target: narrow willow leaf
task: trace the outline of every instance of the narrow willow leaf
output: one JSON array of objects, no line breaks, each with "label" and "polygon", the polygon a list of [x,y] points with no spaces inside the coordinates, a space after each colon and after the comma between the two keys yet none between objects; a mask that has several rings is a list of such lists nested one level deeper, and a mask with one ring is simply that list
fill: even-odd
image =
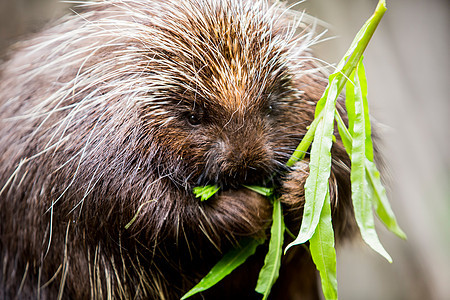
[{"label": "narrow willow leaf", "polygon": [[[384,0],[380,0],[373,15],[367,20],[355,37],[346,53],[337,66],[335,72],[330,77],[330,83],[331,81],[331,77],[335,74],[341,74],[337,82],[337,87],[338,93],[340,93],[349,77],[356,67],[359,61],[379,23],[386,10],[386,4]],[[317,102],[315,115],[316,119],[325,105],[325,101],[326,97],[323,97]],[[325,95],[327,93],[329,86],[328,86],[324,94]]]},{"label": "narrow willow leaf", "polygon": [[345,95],[346,99],[345,104],[346,102],[346,106],[348,121],[348,132],[349,130],[351,136],[353,136],[353,131],[355,115],[355,110],[354,106],[355,100],[355,95],[354,78],[355,72],[353,72],[349,78],[349,81],[347,81],[346,86],[346,91]]},{"label": "narrow willow leaf", "polygon": [[373,249],[392,263],[391,258],[379,241],[375,228],[372,209],[372,202],[369,196],[368,187],[365,176],[365,137],[366,137],[364,108],[360,84],[359,78],[358,74],[355,74],[354,83],[354,97],[347,102],[348,106],[354,106],[353,139],[351,156],[351,178],[352,200],[355,214],[355,218],[361,233],[363,240]]},{"label": "narrow willow leaf", "polygon": [[406,237],[405,233],[399,227],[386,195],[386,192],[381,182],[380,175],[374,163],[373,147],[371,135],[371,126],[369,118],[369,112],[367,96],[367,81],[364,66],[361,59],[357,69],[357,74],[359,79],[364,109],[365,129],[365,154],[367,160],[365,164],[366,175],[369,176],[368,183],[369,192],[372,197],[374,206],[377,214],[380,219],[386,226],[389,230],[401,238],[405,239]]},{"label": "narrow willow leaf", "polygon": [[293,167],[296,162],[302,160],[304,157],[313,140],[317,126],[321,117],[319,116],[320,117],[314,119],[302,140],[286,164],[289,167]]},{"label": "narrow willow leaf", "polygon": [[333,127],[335,111],[335,104],[338,94],[335,77],[331,79],[330,89],[324,110],[324,114],[316,130],[311,150],[310,170],[310,174],[307,179],[305,185],[305,204],[300,231],[296,239],[287,246],[285,251],[287,251],[291,246],[304,243],[313,235],[319,221],[321,212],[328,188],[328,184],[331,168],[331,155],[330,151],[332,144]]},{"label": "narrow willow leaf", "polygon": [[241,242],[241,246],[227,253],[210,271],[202,280],[181,298],[181,300],[189,298],[193,295],[206,290],[213,286],[221,280],[239,266],[246,261],[247,258],[255,253],[257,246],[263,243],[265,241],[263,240],[247,239]]},{"label": "narrow willow leaf", "polygon": [[[366,179],[368,182],[368,186],[371,191],[370,192],[373,205],[379,218],[385,225],[388,229],[402,239],[406,239],[406,235],[401,229],[398,224],[395,216],[390,206],[385,189],[381,181],[380,174],[376,167],[375,163],[366,159],[365,163]],[[336,120],[341,138],[347,151],[350,155],[352,148],[351,144],[353,140],[340,115],[336,112],[335,118]]]},{"label": "narrow willow leaf", "polygon": [[372,189],[374,197],[373,198],[373,204],[375,208],[377,215],[381,221],[385,224],[388,229],[402,239],[406,239],[406,235],[403,231],[399,226],[396,219],[388,200],[385,189],[381,181],[380,174],[373,162],[366,160],[365,166],[370,188]]},{"label": "narrow willow leaf", "polygon": [[255,192],[267,197],[272,195],[273,193],[273,188],[270,188],[258,186],[252,186],[242,185],[245,187]]},{"label": "narrow willow leaf", "polygon": [[[336,78],[337,76],[342,77],[341,70],[338,70],[338,71],[330,75],[328,79],[328,84],[322,96],[319,100],[316,105],[315,112],[315,119],[317,119],[322,120],[321,115],[322,111],[325,107],[327,102],[329,92],[331,84],[334,80],[334,85],[337,85],[338,81]],[[340,93],[340,91],[337,92]]]},{"label": "narrow willow leaf", "polygon": [[207,200],[215,194],[219,189],[219,187],[210,185],[206,186],[200,187],[195,187],[193,190],[194,193],[197,198],[201,197],[201,201],[205,201]]},{"label": "narrow willow leaf", "polygon": [[320,273],[322,288],[324,295],[327,300],[332,299],[337,299],[337,290],[336,255],[334,244],[334,233],[331,220],[330,197],[328,191],[327,196],[322,210],[319,223],[314,234],[310,240],[310,250],[312,258],[316,266]]},{"label": "narrow willow leaf", "polygon": [[279,275],[279,271],[281,264],[282,248],[283,244],[285,227],[283,217],[281,203],[279,199],[275,199],[273,202],[273,211],[271,231],[271,236],[269,244],[269,249],[266,255],[264,265],[259,274],[257,285],[255,291],[264,295],[263,299],[267,299],[273,285],[276,281]]},{"label": "narrow willow leaf", "polygon": [[368,160],[373,162],[374,160],[373,148],[371,132],[371,127],[369,115],[369,110],[367,96],[367,81],[364,67],[363,62],[363,58],[362,56],[357,68],[357,73],[359,80],[361,93],[363,104],[364,109],[365,131],[365,155]]},{"label": "narrow willow leaf", "polygon": [[335,118],[337,125],[340,137],[346,151],[349,156],[350,156],[352,148],[352,138],[347,127],[346,126],[340,115],[338,111],[336,110],[335,114]]},{"label": "narrow willow leaf", "polygon": [[[335,103],[337,96],[345,85],[347,79],[356,67],[375,30],[386,10],[385,1],[381,0],[378,4],[374,14],[363,26],[356,36],[349,49],[338,65],[335,73],[329,76],[329,83],[322,97],[316,105],[315,118],[320,116],[322,109],[326,111],[320,120],[314,136],[314,140],[312,144],[310,170],[310,174],[307,179],[305,186],[305,206],[303,215],[302,224],[299,235],[286,249],[286,252],[292,245],[304,243],[311,237],[317,225],[319,219],[325,196],[325,188],[327,187],[329,175],[326,170],[331,168],[331,157],[328,152],[331,147],[332,139],[333,120],[335,111]],[[329,114],[332,111],[332,117],[330,121]],[[328,160],[330,163],[323,163]]]}]

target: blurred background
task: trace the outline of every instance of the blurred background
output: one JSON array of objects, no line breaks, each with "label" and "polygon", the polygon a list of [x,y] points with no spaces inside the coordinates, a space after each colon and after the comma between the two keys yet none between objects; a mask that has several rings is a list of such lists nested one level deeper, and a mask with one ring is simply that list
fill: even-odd
[{"label": "blurred background", "polygon": [[[391,203],[400,224],[408,236],[408,241],[401,240],[380,226],[376,227],[381,240],[395,262],[390,264],[359,241],[344,246],[338,250],[338,276],[340,299],[433,299],[440,300],[450,299],[450,70],[449,48],[450,44],[450,0],[387,0],[388,9],[365,54],[365,63],[369,86],[369,103],[372,117],[379,122],[383,140],[383,151],[390,181],[388,191]],[[296,10],[305,10],[308,14],[328,23],[328,35],[336,38],[317,45],[315,50],[319,57],[331,63],[337,63],[347,49],[356,33],[376,7],[377,0],[310,0],[295,6]],[[0,58],[5,52],[7,47],[39,30],[49,22],[68,12],[69,5],[55,0],[0,0]]]}]

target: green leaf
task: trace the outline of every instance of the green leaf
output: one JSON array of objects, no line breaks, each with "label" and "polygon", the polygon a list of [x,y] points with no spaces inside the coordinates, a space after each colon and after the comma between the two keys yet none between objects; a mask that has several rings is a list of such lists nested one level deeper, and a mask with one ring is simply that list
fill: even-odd
[{"label": "green leaf", "polygon": [[314,234],[310,240],[310,250],[312,258],[320,274],[323,292],[326,299],[337,299],[337,284],[336,261],[336,254],[334,246],[334,233],[331,220],[331,213],[329,192],[327,192],[326,199],[321,214],[319,223]]},{"label": "green leaf", "polygon": [[362,56],[360,62],[357,68],[357,75],[359,79],[361,93],[364,110],[365,130],[365,155],[368,160],[373,162],[374,160],[373,148],[371,132],[371,125],[369,115],[369,110],[367,96],[367,81],[364,66],[362,62],[363,58]]},{"label": "green leaf", "polygon": [[320,116],[319,118],[315,118],[309,127],[308,131],[307,132],[298,146],[286,164],[289,167],[293,167],[296,162],[302,160],[304,157],[313,140],[314,135],[318,124],[319,124]]},{"label": "green leaf", "polygon": [[349,131],[341,117],[338,111],[336,109],[335,117],[340,137],[346,151],[349,156],[350,156],[352,147],[352,138]]},{"label": "green leaf", "polygon": [[301,244],[309,240],[314,233],[320,218],[320,214],[323,206],[328,188],[328,184],[331,168],[331,155],[330,151],[332,144],[333,127],[335,111],[335,104],[338,94],[335,77],[330,76],[331,84],[324,110],[324,114],[317,127],[311,149],[310,172],[305,184],[305,203],[300,231],[296,239],[287,246],[285,252],[294,245]]},{"label": "green leaf", "polygon": [[351,180],[352,198],[356,221],[360,230],[363,240],[373,249],[392,263],[391,258],[379,241],[376,231],[373,217],[371,196],[368,189],[368,184],[366,183],[365,170],[366,152],[365,148],[366,142],[365,143],[366,136],[364,107],[358,72],[355,74],[354,87],[354,97],[347,101],[347,106],[354,108],[353,131],[353,138],[351,156]]},{"label": "green leaf", "polygon": [[258,186],[252,186],[242,185],[247,188],[264,196],[271,196],[273,193],[273,188],[270,188]]},{"label": "green leaf", "polygon": [[[384,0],[380,0],[373,15],[369,18],[360,30],[355,37],[346,53],[337,66],[335,72],[330,77],[330,83],[331,81],[331,77],[336,74],[342,74],[338,77],[337,86],[337,90],[339,94],[341,92],[348,78],[356,67],[359,61],[379,23],[386,10],[386,4]],[[325,105],[326,97],[323,97],[317,102],[315,116],[317,118]],[[328,92],[329,85],[325,91],[324,95]]]},{"label": "green leaf", "polygon": [[284,224],[281,203],[279,199],[275,199],[273,202],[273,211],[271,231],[271,235],[268,252],[266,255],[264,265],[259,274],[257,285],[255,291],[264,295],[263,299],[266,300],[273,285],[276,281],[279,275],[279,270],[281,266],[282,247],[284,238],[285,225]]},{"label": "green leaf", "polygon": [[207,185],[209,186],[197,187],[193,188],[193,191],[196,197],[198,198],[200,197],[202,202],[207,200],[215,194],[220,188],[214,185]]},{"label": "green leaf", "polygon": [[[385,189],[381,181],[380,174],[376,167],[375,163],[370,161],[366,157],[365,164],[366,180],[368,183],[369,195],[371,195],[372,203],[375,208],[377,215],[390,231],[392,232],[402,239],[406,239],[406,235],[401,229],[398,224],[395,216],[390,206]],[[341,138],[348,153],[350,154],[352,150],[352,145],[353,139],[351,136],[342,119],[336,111],[335,117]]]},{"label": "green leaf", "polygon": [[[329,76],[329,83],[323,95],[316,105],[315,118],[319,118],[319,123],[314,135],[314,140],[312,144],[310,170],[310,174],[307,179],[305,186],[305,205],[300,232],[298,236],[285,250],[294,245],[303,243],[311,237],[317,225],[324,200],[331,166],[331,156],[329,152],[332,142],[333,120],[335,112],[335,102],[338,95],[344,86],[348,78],[356,67],[375,30],[386,10],[385,1],[379,1],[378,5],[374,13],[357,34],[350,47],[338,65],[335,73]],[[324,116],[321,116],[323,110],[325,110]]]},{"label": "green leaf", "polygon": [[354,71],[349,78],[350,79],[346,84],[346,91],[345,95],[346,99],[345,104],[346,102],[346,107],[348,119],[348,130],[351,136],[353,136],[353,131],[355,115],[355,110],[354,106],[355,100],[354,76]]},{"label": "green leaf", "polygon": [[368,177],[369,187],[373,196],[373,204],[375,208],[377,215],[381,221],[385,224],[388,229],[402,239],[406,239],[406,235],[403,231],[398,224],[395,216],[387,198],[385,189],[381,181],[380,174],[373,162],[366,160],[365,164],[367,177]]},{"label": "green leaf", "polygon": [[246,239],[241,242],[241,246],[227,253],[210,271],[202,280],[181,298],[181,300],[186,299],[197,293],[204,291],[215,285],[217,283],[239,266],[246,261],[247,258],[255,253],[257,246],[263,243],[265,240]]}]

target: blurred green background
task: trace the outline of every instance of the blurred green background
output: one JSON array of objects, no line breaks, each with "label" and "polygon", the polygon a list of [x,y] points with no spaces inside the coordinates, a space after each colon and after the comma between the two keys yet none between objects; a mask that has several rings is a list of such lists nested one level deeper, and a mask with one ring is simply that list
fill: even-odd
[{"label": "blurred green background", "polygon": [[[390,200],[401,226],[407,232],[408,240],[404,242],[378,225],[378,230],[381,240],[395,261],[391,265],[357,240],[338,249],[338,276],[340,299],[434,299],[439,300],[450,299],[450,89],[450,61],[449,57],[450,41],[450,0],[387,0],[388,10],[366,52],[365,64],[369,85],[369,102],[372,116],[380,123],[379,127],[383,137],[383,152],[388,170]],[[342,56],[356,33],[375,8],[377,0],[311,0],[294,6],[298,10],[305,10],[310,15],[330,24],[328,36],[336,37],[315,46],[318,56],[331,63],[336,63]],[[68,11],[69,5],[53,0],[0,0],[0,57],[8,46],[38,30],[48,22],[57,18]]]}]

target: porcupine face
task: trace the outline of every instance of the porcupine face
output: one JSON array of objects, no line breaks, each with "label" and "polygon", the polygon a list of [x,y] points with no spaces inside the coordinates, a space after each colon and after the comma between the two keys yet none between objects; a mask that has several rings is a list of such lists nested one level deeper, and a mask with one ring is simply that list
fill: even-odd
[{"label": "porcupine face", "polygon": [[[154,97],[148,105],[144,105],[143,115],[149,130],[159,138],[159,143],[171,149],[165,161],[176,162],[181,176],[172,176],[177,180],[190,186],[216,184],[224,188],[236,188],[244,184],[259,184],[271,174],[281,170],[300,139],[299,117],[293,117],[298,111],[299,92],[293,86],[292,74],[293,62],[289,60],[293,43],[292,29],[274,23],[273,12],[259,11],[244,1],[237,9],[223,0],[214,4],[202,3],[202,7],[190,7],[191,13],[174,20],[170,27],[165,27],[161,33],[170,37],[169,43],[163,45],[158,53],[152,53],[152,70],[158,74],[168,74],[172,83],[148,97]],[[179,164],[185,165],[181,170]],[[158,103],[156,111],[154,104]]]},{"label": "porcupine face", "polygon": [[[50,223],[49,211],[63,223],[70,219],[79,220],[94,241],[112,226],[122,230],[144,204],[132,227],[127,231],[131,236],[143,232],[149,244],[163,236],[178,240],[183,226],[196,228],[198,221],[209,225],[218,240],[238,227],[241,234],[258,232],[270,209],[266,199],[241,200],[240,195],[224,200],[202,203],[193,196],[192,188],[198,185],[216,184],[226,190],[237,190],[243,184],[260,184],[271,175],[283,171],[285,163],[301,139],[313,117],[313,106],[302,100],[311,98],[308,88],[320,93],[320,88],[314,87],[312,59],[307,50],[312,40],[308,29],[296,36],[297,25],[281,17],[283,10],[264,1],[203,1],[199,0],[161,1],[92,2],[81,16],[73,16],[28,42],[4,69],[2,118],[6,119],[2,145],[13,145],[4,150],[9,159],[2,165],[5,175],[1,182],[10,182],[8,195],[19,205],[32,197],[37,198],[43,227]],[[23,178],[20,185],[14,183],[14,176]]]},{"label": "porcupine face", "polygon": [[[223,187],[231,187],[236,188],[240,185],[261,183],[263,179],[282,166],[287,154],[286,148],[292,148],[284,134],[283,125],[288,126],[280,118],[286,108],[277,97],[282,97],[274,93],[282,89],[281,84],[275,91],[270,93],[250,90],[262,86],[254,79],[247,82],[232,82],[222,86],[227,90],[203,94],[201,90],[194,94],[176,95],[168,110],[173,117],[166,125],[161,137],[164,143],[175,145],[178,152],[169,154],[176,156],[168,158],[171,162],[175,159],[179,163],[185,164],[189,171],[181,176],[196,185],[217,184]],[[208,82],[209,78],[205,75],[202,79]],[[235,86],[237,83],[243,86]]]}]

